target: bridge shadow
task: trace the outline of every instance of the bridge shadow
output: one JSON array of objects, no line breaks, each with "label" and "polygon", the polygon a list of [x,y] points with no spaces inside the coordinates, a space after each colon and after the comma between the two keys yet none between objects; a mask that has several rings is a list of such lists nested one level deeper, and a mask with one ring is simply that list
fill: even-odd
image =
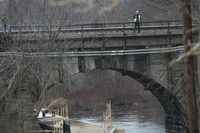
[{"label": "bridge shadow", "polygon": [[121,69],[110,69],[119,72],[134,79],[143,85],[145,89],[149,91],[155,96],[162,106],[165,112],[165,116],[166,130],[167,133],[178,132],[186,132],[188,131],[187,116],[187,115],[181,104],[176,96],[166,88],[164,87],[160,84],[152,79],[148,78],[145,76],[139,73],[131,71],[125,71]]}]

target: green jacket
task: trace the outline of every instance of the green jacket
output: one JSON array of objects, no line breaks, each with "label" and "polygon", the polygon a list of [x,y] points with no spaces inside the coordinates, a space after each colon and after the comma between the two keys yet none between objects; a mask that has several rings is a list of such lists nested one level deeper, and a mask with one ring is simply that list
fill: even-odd
[{"label": "green jacket", "polygon": [[3,25],[4,24],[8,24],[8,20],[9,21],[7,17],[3,17],[2,20]]},{"label": "green jacket", "polygon": [[133,18],[133,22],[136,23],[137,23],[141,22],[141,18],[140,14],[135,14]]}]

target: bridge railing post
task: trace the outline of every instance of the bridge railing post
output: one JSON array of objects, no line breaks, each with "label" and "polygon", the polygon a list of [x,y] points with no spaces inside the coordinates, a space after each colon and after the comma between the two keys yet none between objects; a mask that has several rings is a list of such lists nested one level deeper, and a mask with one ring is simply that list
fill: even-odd
[{"label": "bridge railing post", "polygon": [[104,20],[103,27],[106,27],[106,24]]},{"label": "bridge railing post", "polygon": [[82,40],[84,36],[83,35],[83,25],[81,25],[81,30]]},{"label": "bridge railing post", "polygon": [[102,38],[104,38],[104,34],[105,22],[103,27],[102,25]]},{"label": "bridge railing post", "polygon": [[167,21],[168,27],[168,36],[170,33],[170,23],[171,22]]}]

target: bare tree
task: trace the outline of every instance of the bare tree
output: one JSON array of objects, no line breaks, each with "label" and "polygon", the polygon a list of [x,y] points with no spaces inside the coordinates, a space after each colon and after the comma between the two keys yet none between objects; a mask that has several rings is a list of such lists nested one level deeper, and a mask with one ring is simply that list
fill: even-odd
[{"label": "bare tree", "polygon": [[[188,101],[188,105],[189,109],[188,112],[189,128],[189,132],[192,133],[199,133],[198,124],[198,116],[197,109],[196,92],[195,80],[194,67],[194,58],[191,54],[191,56],[186,57],[185,61],[186,69],[186,86]],[[192,30],[191,11],[191,4],[190,0],[182,0],[183,16],[184,37],[184,39],[185,52],[187,52],[191,49],[190,42],[192,42]]]}]

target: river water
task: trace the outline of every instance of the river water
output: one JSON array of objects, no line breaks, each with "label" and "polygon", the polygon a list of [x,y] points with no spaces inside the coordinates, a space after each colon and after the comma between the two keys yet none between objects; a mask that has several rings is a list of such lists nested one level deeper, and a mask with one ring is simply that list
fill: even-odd
[{"label": "river water", "polygon": [[[166,133],[165,128],[165,117],[164,110],[160,107],[148,107],[142,106],[142,107],[137,105],[137,106],[122,107],[112,108],[112,119],[113,125],[117,125],[118,129],[125,129],[125,133]],[[82,111],[75,114],[74,115],[74,120],[85,123],[95,125],[103,125],[103,112],[99,111]]]}]

